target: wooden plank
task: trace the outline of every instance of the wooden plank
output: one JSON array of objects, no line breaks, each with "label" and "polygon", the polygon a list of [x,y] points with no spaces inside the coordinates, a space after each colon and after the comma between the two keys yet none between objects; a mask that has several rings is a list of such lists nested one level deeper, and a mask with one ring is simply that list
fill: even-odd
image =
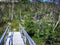
[{"label": "wooden plank", "polygon": [[22,40],[20,32],[14,32],[13,39],[13,45],[24,45],[23,38]]}]

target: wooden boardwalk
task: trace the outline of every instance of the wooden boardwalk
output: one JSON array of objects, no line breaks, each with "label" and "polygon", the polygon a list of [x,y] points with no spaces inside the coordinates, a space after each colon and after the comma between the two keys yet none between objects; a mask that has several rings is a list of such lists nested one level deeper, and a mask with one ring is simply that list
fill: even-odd
[{"label": "wooden boardwalk", "polygon": [[4,45],[26,45],[26,39],[27,39],[30,45],[36,45],[36,44],[28,34],[24,29],[23,27],[20,32],[10,32],[9,29],[10,31],[10,26],[7,26],[6,30],[5,31],[0,39],[0,45],[2,45],[4,41]]},{"label": "wooden boardwalk", "polygon": [[9,34],[7,40],[6,45],[9,45],[9,41],[11,37],[10,37],[12,34],[13,33],[13,39],[12,37],[13,41],[13,45],[24,45],[23,39],[21,37],[21,33],[20,32],[9,32]]},{"label": "wooden boardwalk", "polygon": [[20,32],[14,32],[13,39],[13,45],[24,45],[23,38],[22,40]]}]

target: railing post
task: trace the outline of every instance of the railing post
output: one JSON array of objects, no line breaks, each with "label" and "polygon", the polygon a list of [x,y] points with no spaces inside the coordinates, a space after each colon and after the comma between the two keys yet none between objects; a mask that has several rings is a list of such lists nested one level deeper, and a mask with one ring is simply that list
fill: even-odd
[{"label": "railing post", "polygon": [[22,37],[25,45],[26,45],[26,36],[22,35],[24,36]]}]

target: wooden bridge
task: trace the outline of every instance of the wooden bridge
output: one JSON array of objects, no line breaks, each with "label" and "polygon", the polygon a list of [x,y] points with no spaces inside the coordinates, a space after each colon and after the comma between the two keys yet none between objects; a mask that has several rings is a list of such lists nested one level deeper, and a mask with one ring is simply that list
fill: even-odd
[{"label": "wooden bridge", "polygon": [[10,26],[7,26],[6,30],[5,31],[0,39],[0,45],[27,45],[26,41],[27,42],[28,39],[29,45],[36,45],[36,44],[31,38],[21,25],[20,26],[19,30],[20,28],[20,32],[11,32],[10,30]]}]

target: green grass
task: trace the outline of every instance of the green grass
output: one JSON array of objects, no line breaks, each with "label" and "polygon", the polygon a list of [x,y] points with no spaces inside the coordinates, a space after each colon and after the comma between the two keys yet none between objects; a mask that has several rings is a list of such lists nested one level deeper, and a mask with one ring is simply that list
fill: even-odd
[{"label": "green grass", "polygon": [[11,23],[11,31],[14,31],[15,28],[17,32],[18,30],[19,32],[19,25],[20,21],[18,20],[13,20]]},{"label": "green grass", "polygon": [[52,45],[60,45],[60,43],[55,43]]},{"label": "green grass", "polygon": [[36,38],[32,37],[34,38],[32,38],[36,44],[37,45],[43,45],[43,37],[42,39],[38,38],[40,39]]},{"label": "green grass", "polygon": [[[33,38],[35,37],[32,38],[36,44],[37,45],[44,45],[44,39],[42,38],[37,39],[39,38]],[[51,45],[60,45],[60,43],[55,43],[55,42]]]}]

